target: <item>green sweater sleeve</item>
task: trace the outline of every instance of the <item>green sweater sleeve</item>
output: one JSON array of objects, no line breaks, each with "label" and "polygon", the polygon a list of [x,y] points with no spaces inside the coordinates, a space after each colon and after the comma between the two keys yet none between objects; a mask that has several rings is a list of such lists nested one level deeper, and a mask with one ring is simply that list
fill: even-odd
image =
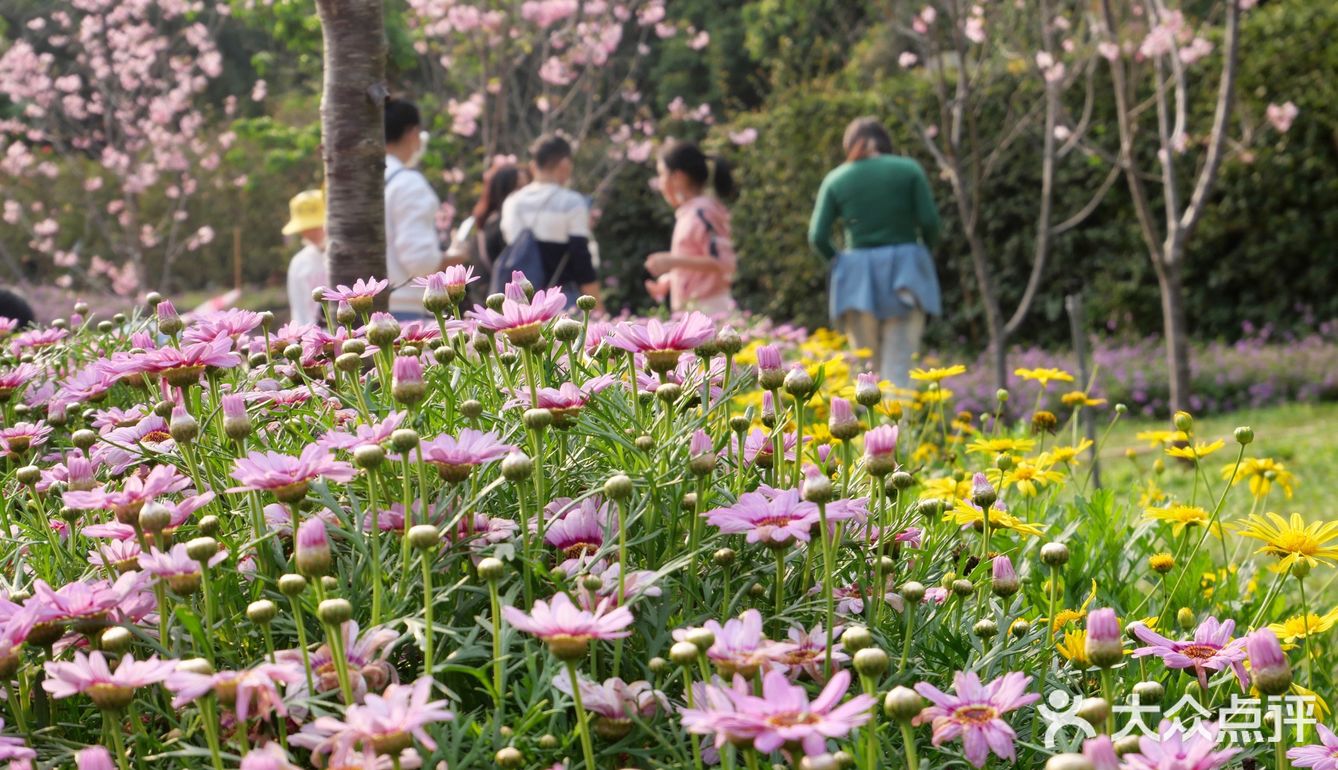
[{"label": "green sweater sleeve", "polygon": [[830,174],[823,182],[820,187],[810,221],[808,233],[808,239],[812,247],[820,254],[829,260],[835,256],[836,251],[831,238],[831,232],[837,215],[836,204],[831,189],[831,179]]},{"label": "green sweater sleeve", "polygon": [[940,234],[940,219],[928,180],[922,168],[920,168],[916,178],[915,206],[917,221],[924,243],[931,249],[936,248],[939,242]]}]

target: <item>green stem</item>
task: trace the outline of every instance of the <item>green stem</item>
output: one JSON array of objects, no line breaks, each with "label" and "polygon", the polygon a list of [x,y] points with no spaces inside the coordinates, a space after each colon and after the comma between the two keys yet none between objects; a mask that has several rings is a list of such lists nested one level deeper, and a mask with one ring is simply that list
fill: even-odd
[{"label": "green stem", "polygon": [[899,663],[899,672],[904,672],[907,666],[913,633],[913,625],[917,608],[914,603],[904,599],[903,611],[905,616],[905,625],[902,651]]},{"label": "green stem", "polygon": [[490,598],[490,617],[493,636],[492,641],[493,663],[493,683],[496,694],[495,706],[496,710],[495,724],[501,724],[504,705],[504,680],[505,672],[503,658],[500,608],[500,601],[497,583],[494,579],[487,581]]},{"label": "green stem", "polygon": [[199,700],[202,722],[214,770],[223,770],[223,765],[221,757],[218,730],[219,724],[215,709],[215,701],[213,695],[207,695]]},{"label": "green stem", "polygon": [[918,756],[916,748],[914,734],[909,721],[900,721],[900,728],[906,755],[907,765],[908,770],[918,770],[919,764]]},{"label": "green stem", "polygon": [[596,770],[594,752],[586,715],[580,690],[580,683],[576,670],[575,663],[568,661],[567,666],[571,684],[577,717],[578,728],[582,745],[586,770]]},{"label": "green stem", "polygon": [[[371,547],[372,608],[371,623],[373,627],[380,625],[381,619],[382,597],[382,563],[380,549],[381,534],[379,524],[379,512],[375,470],[369,470],[367,475],[368,483],[368,504],[371,516],[371,529],[370,533]],[[407,540],[407,527],[402,535]],[[354,526],[361,526],[361,522],[357,522]]]},{"label": "green stem", "polygon": [[424,597],[424,653],[423,676],[431,676],[433,672],[434,655],[433,624],[433,614],[434,596],[432,587],[431,550],[423,550],[421,557],[421,563]]},{"label": "green stem", "polygon": [[834,620],[834,584],[836,577],[833,549],[830,539],[825,502],[818,504],[821,545],[823,553],[825,573],[823,584],[823,593],[825,608],[825,625],[826,645],[824,655],[825,666],[824,671],[826,677],[830,678],[832,674],[832,655]]},{"label": "green stem", "polygon": [[310,699],[316,696],[309,657],[309,646],[306,635],[301,607],[296,596],[291,596],[290,601],[295,626],[303,661],[303,669],[306,677],[307,695]]},{"label": "green stem", "polygon": [[120,770],[129,770],[128,758],[118,721],[113,719],[113,711],[103,710],[103,716],[104,726],[112,741],[115,755]]}]

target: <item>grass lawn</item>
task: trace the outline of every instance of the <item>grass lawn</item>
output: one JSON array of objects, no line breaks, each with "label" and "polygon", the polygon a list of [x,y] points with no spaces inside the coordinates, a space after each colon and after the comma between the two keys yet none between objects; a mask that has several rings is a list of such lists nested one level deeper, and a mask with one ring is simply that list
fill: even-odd
[{"label": "grass lawn", "polygon": [[[1272,458],[1281,462],[1297,479],[1294,497],[1288,501],[1276,485],[1260,510],[1271,510],[1283,514],[1297,511],[1312,520],[1333,518],[1332,491],[1338,480],[1338,404],[1296,404],[1236,412],[1221,416],[1196,416],[1195,433],[1199,441],[1225,439],[1226,445],[1204,461],[1205,470],[1216,494],[1224,482],[1220,474],[1223,466],[1234,462],[1238,447],[1233,438],[1234,428],[1249,425],[1255,431],[1255,440],[1246,450],[1247,456]],[[1111,431],[1101,454],[1102,485],[1137,483],[1140,474],[1150,474],[1153,460],[1164,456],[1160,447],[1154,448],[1134,437],[1141,431],[1170,428],[1169,421],[1123,420]],[[1193,475],[1188,465],[1166,457],[1167,468],[1158,481],[1160,485],[1178,499],[1187,499]],[[1248,490],[1243,486],[1235,492],[1227,510],[1248,511]],[[1125,457],[1129,448],[1135,451],[1135,462]]]}]

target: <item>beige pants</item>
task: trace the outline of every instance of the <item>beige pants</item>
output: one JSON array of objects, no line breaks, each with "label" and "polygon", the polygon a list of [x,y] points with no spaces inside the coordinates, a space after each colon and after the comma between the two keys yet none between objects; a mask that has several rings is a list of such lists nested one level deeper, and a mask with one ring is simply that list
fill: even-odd
[{"label": "beige pants", "polygon": [[925,313],[917,307],[904,317],[879,319],[869,312],[848,311],[842,315],[842,324],[854,347],[870,350],[872,371],[877,372],[881,378],[900,388],[910,387],[909,372],[914,357],[918,352],[926,320]]}]

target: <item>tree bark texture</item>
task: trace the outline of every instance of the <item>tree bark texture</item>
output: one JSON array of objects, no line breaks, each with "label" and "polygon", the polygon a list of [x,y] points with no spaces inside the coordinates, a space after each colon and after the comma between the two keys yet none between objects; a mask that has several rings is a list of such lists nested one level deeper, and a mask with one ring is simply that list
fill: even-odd
[{"label": "tree bark texture", "polygon": [[[386,277],[384,188],[385,148],[384,134],[385,66],[387,47],[384,29],[383,0],[317,0],[324,41],[324,84],[321,107],[323,160],[325,169],[327,220],[327,263],[330,285],[350,285],[359,278]],[[379,308],[383,310],[389,294],[383,291],[377,298]]]}]

